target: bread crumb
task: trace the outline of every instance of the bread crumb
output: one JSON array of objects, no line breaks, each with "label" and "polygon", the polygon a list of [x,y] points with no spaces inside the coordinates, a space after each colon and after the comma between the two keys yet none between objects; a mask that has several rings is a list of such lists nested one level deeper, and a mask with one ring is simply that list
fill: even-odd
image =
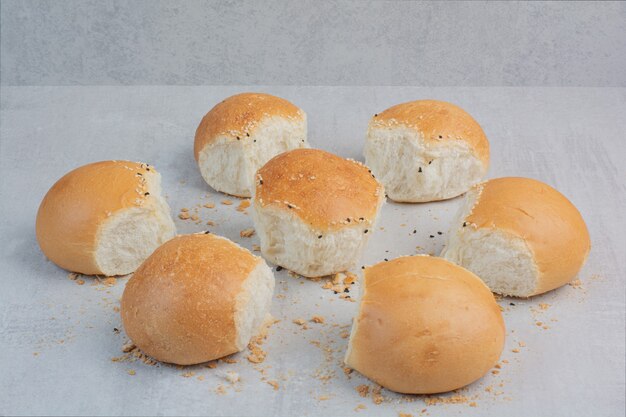
[{"label": "bread crumb", "polygon": [[526,345],[526,343],[522,341],[519,341],[518,344],[519,347],[525,347]]},{"label": "bread crumb", "polygon": [[544,303],[539,303],[539,308],[542,310],[547,310],[550,306],[550,304]]},{"label": "bread crumb", "polygon": [[244,238],[248,238],[253,236],[255,233],[255,229],[253,228],[249,228],[241,231],[240,232],[240,237]]},{"label": "bread crumb", "polygon": [[186,372],[180,375],[183,377],[188,378],[195,376],[195,372],[191,371],[187,371],[189,372]]},{"label": "bread crumb", "polygon": [[84,285],[85,283],[86,282],[82,279],[78,279],[75,281],[77,285]]},{"label": "bread crumb", "polygon": [[253,251],[257,251],[257,252],[261,250],[261,247],[259,245],[255,244],[252,245],[252,249]]},{"label": "bread crumb", "polygon": [[497,375],[501,372],[500,371],[496,369],[497,370],[492,370],[491,372],[493,375]]},{"label": "bread crumb", "polygon": [[205,366],[210,369],[215,369],[217,366],[217,361],[215,360],[208,362]]},{"label": "bread crumb", "polygon": [[469,403],[469,406],[472,407],[477,407],[477,403],[473,401]]},{"label": "bread crumb", "polygon": [[362,410],[367,408],[364,404],[358,403],[354,410],[355,411],[357,411]]},{"label": "bread crumb", "polygon": [[322,316],[321,316],[315,315],[317,316],[313,316],[311,319],[312,322],[320,324],[324,324],[325,322],[325,318]]},{"label": "bread crumb", "polygon": [[76,273],[69,273],[68,275],[68,279],[73,280],[75,281],[80,275]]},{"label": "bread crumb", "polygon": [[233,371],[228,371],[224,376],[226,380],[232,384],[234,384],[237,382],[239,382],[240,378],[239,374]]},{"label": "bread crumb", "polygon": [[226,394],[226,390],[224,386],[220,384],[215,390],[216,393],[220,395],[224,395]]},{"label": "bread crumb", "polygon": [[251,203],[249,199],[247,199],[241,201],[237,208],[237,211],[241,212],[245,212],[245,209],[249,207],[250,207]]},{"label": "bread crumb", "polygon": [[329,289],[333,288],[333,285],[331,281],[326,281],[322,286],[323,289]]},{"label": "bread crumb", "polygon": [[348,367],[344,367],[343,370],[344,374],[348,376],[352,374],[353,371],[354,370]]},{"label": "bread crumb", "polygon": [[265,382],[274,388],[273,389],[276,391],[279,390],[279,383],[277,381],[273,380],[269,380]]},{"label": "bread crumb", "polygon": [[214,208],[215,206],[215,204],[213,203],[205,203],[203,206],[203,207],[208,208]]},{"label": "bread crumb", "polygon": [[116,285],[117,281],[118,280],[114,277],[108,277],[103,281],[104,285],[108,286],[112,286]]},{"label": "bread crumb", "polygon": [[228,364],[233,364],[238,363],[238,360],[234,359],[232,356],[229,356],[219,359]]},{"label": "bread crumb", "polygon": [[206,225],[211,226],[215,226],[215,222],[211,221],[207,221],[206,224]]},{"label": "bread crumb", "polygon": [[187,212],[182,212],[177,216],[182,220],[188,220],[190,217],[189,213]]},{"label": "bread crumb", "polygon": [[184,207],[179,210],[182,212],[188,212],[189,210],[189,208]]},{"label": "bread crumb", "polygon": [[131,369],[127,370],[128,375],[129,375],[133,376],[136,375],[136,371]]},{"label": "bread crumb", "polygon": [[356,390],[360,396],[366,398],[369,393],[369,386],[364,384],[356,386]]},{"label": "bread crumb", "polygon": [[381,386],[377,386],[372,389],[372,400],[376,405],[381,404],[384,400],[383,396],[381,394],[382,387]]},{"label": "bread crumb", "polygon": [[127,353],[132,351],[136,349],[136,345],[133,343],[128,343],[122,346],[122,352]]},{"label": "bread crumb", "polygon": [[574,288],[574,289],[578,289],[582,288],[582,282],[579,278],[568,283],[568,285]]},{"label": "bread crumb", "polygon": [[234,203],[230,200],[226,199],[221,201],[221,204],[226,205],[231,205]]},{"label": "bread crumb", "polygon": [[350,332],[346,330],[345,330],[340,333],[340,337],[343,339],[347,339],[350,335]]},{"label": "bread crumb", "polygon": [[414,417],[413,414],[400,412],[398,414],[399,417]]},{"label": "bread crumb", "polygon": [[305,324],[305,320],[301,319],[295,319],[292,321],[295,325],[296,324],[301,326]]},{"label": "bread crumb", "polygon": [[469,398],[460,394],[456,394],[448,397],[430,397],[425,399],[425,403],[430,406],[440,404],[458,404],[467,403],[469,400]]},{"label": "bread crumb", "polygon": [[519,353],[520,351],[520,349],[516,348],[512,349],[512,352],[515,353]]},{"label": "bread crumb", "polygon": [[325,401],[330,399],[330,396],[328,395],[322,395],[318,397],[318,400],[321,401]]},{"label": "bread crumb", "polygon": [[197,221],[199,220],[199,216],[196,214],[192,214],[191,216],[191,220],[193,221]]}]

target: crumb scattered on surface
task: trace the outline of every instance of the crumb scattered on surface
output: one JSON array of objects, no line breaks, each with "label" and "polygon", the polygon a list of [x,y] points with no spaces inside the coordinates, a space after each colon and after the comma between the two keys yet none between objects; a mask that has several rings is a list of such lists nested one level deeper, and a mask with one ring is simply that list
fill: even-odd
[{"label": "crumb scattered on surface", "polygon": [[312,322],[320,324],[324,324],[325,323],[325,319],[323,316],[315,315],[317,316],[313,316],[311,319]]},{"label": "crumb scattered on surface", "polygon": [[245,212],[245,209],[249,207],[250,207],[251,203],[249,199],[246,199],[241,201],[236,210],[241,212]]},{"label": "crumb scattered on surface", "polygon": [[567,284],[575,289],[579,289],[582,288],[582,282],[580,279],[576,279],[572,281]]},{"label": "crumb scattered on surface", "polygon": [[358,403],[354,410],[357,411],[362,410],[368,408],[363,404],[359,403],[359,405]]},{"label": "crumb scattered on surface", "polygon": [[255,229],[253,228],[249,228],[241,231],[240,232],[240,237],[244,238],[248,238],[253,236],[255,233]]},{"label": "crumb scattered on surface", "polygon": [[252,249],[253,251],[257,251],[257,252],[261,250],[261,247],[259,245],[255,244],[252,245]]},{"label": "crumb scattered on surface", "polygon": [[375,386],[372,390],[372,400],[376,405],[381,404],[384,400],[383,396],[381,395],[382,387],[380,386]]},{"label": "crumb scattered on surface", "polygon": [[210,203],[205,203],[203,206],[203,207],[208,208],[213,208],[216,206],[214,205],[216,204],[212,203],[208,202]]},{"label": "crumb scattered on surface", "polygon": [[233,203],[233,201],[226,199],[221,201],[221,204],[226,205],[232,205]]},{"label": "crumb scattered on surface", "polygon": [[75,281],[77,285],[84,285],[85,283],[86,282],[82,279],[76,279]]},{"label": "crumb scattered on surface", "polygon": [[550,306],[550,304],[544,303],[539,303],[539,308],[542,310],[547,310]]},{"label": "crumb scattered on surface", "polygon": [[195,374],[195,372],[191,371],[187,371],[189,372],[185,372],[180,376],[187,378],[193,377]]},{"label": "crumb scattered on surface", "polygon": [[127,370],[128,375],[129,375],[133,376],[136,375],[136,371],[131,369]]},{"label": "crumb scattered on surface", "polygon": [[238,373],[233,371],[228,371],[224,376],[226,380],[232,384],[234,384],[240,380],[240,377]]},{"label": "crumb scattered on surface", "polygon": [[206,224],[206,225],[211,226],[215,226],[215,222],[211,221],[207,221]]},{"label": "crumb scattered on surface", "polygon": [[266,383],[273,387],[273,388],[275,391],[279,390],[279,385],[278,381],[274,380],[267,380]]},{"label": "crumb scattered on surface", "polygon": [[361,397],[367,397],[369,393],[369,386],[364,384],[363,384],[356,386],[356,390]]},{"label": "crumb scattered on surface", "polygon": [[188,212],[182,212],[177,216],[182,220],[186,220],[190,219],[190,216]]},{"label": "crumb scattered on surface", "polygon": [[428,397],[424,399],[426,405],[430,406],[440,404],[457,404],[468,403],[470,399],[466,396],[458,394],[455,394],[451,396],[432,397]]},{"label": "crumb scattered on surface", "polygon": [[295,319],[292,321],[293,323],[301,326],[305,324],[305,320],[304,320],[300,318],[299,319]]},{"label": "crumb scattered on surface", "polygon": [[112,286],[116,285],[117,281],[118,280],[114,277],[108,277],[103,281],[104,285],[108,286]]},{"label": "crumb scattered on surface", "polygon": [[68,274],[68,279],[73,280],[75,281],[80,275],[76,273],[72,273],[74,272]]}]

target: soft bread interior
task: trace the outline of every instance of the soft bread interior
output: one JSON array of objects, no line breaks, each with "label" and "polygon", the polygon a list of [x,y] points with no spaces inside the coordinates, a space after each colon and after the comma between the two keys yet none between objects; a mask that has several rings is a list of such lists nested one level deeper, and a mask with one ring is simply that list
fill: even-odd
[{"label": "soft bread interior", "polygon": [[[256,203],[253,212],[255,227],[260,240],[261,251],[268,260],[306,277],[317,277],[347,270],[354,266],[360,258],[369,237],[376,224],[358,223],[333,231],[317,231],[312,229],[297,216],[293,212],[269,206],[260,208]],[[378,213],[383,201],[382,197],[379,201]]]},{"label": "soft bread interior", "polygon": [[431,144],[427,144],[416,130],[402,126],[392,128],[370,128],[364,151],[366,162],[378,179],[384,184],[387,195],[395,201],[408,202],[426,202],[452,198],[465,192],[485,175],[486,169],[481,161],[465,141],[457,140]]},{"label": "soft bread interior", "polygon": [[124,209],[112,214],[101,226],[98,234],[95,255],[95,261],[101,271],[107,276],[124,275],[135,271],[140,264],[159,246],[176,235],[176,229],[170,214],[170,209],[166,201],[161,195],[160,174],[146,175],[148,194],[140,206]]},{"label": "soft bread interior", "polygon": [[249,275],[247,279],[243,282],[241,292],[236,296],[235,319],[236,333],[237,335],[236,346],[239,351],[243,350],[249,342],[251,338],[259,333],[269,312],[270,308],[275,284],[275,280],[272,272],[265,262],[261,260],[256,267]]},{"label": "soft bread interior", "polygon": [[463,226],[477,199],[478,194],[477,190],[471,190],[467,195],[456,221],[452,224],[458,228],[451,236],[441,256],[469,270],[482,279],[492,292],[510,296],[526,297],[532,295],[537,287],[539,278],[538,268],[535,263],[533,254],[523,239],[517,236],[495,228],[477,228],[470,224]]},{"label": "soft bread interior", "polygon": [[198,162],[201,173],[206,182],[216,190],[241,197],[251,197],[254,184],[254,176],[257,170],[273,157],[286,151],[298,148],[309,147],[306,137],[306,115],[301,120],[278,117],[267,118],[260,122],[252,134],[240,140],[234,140],[229,137],[222,137],[204,147],[199,153]]}]

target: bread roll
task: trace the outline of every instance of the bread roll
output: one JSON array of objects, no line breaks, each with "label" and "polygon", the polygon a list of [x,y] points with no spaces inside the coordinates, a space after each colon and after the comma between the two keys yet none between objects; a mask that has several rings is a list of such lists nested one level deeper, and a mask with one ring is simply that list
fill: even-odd
[{"label": "bread roll", "polygon": [[245,197],[251,196],[256,171],[274,156],[286,151],[297,148],[308,147],[306,113],[285,99],[266,94],[256,93],[243,93],[228,98],[218,104],[205,115],[196,131],[195,140],[195,157],[203,177],[210,186],[219,191],[236,196]]},{"label": "bread roll", "polygon": [[377,114],[370,120],[364,153],[367,165],[384,185],[389,198],[399,202],[424,202],[442,200],[455,197],[465,192],[484,177],[489,165],[489,144],[485,135],[479,124],[464,110],[450,103],[432,100],[420,100],[397,105]]},{"label": "bread roll", "polygon": [[358,162],[345,159],[324,151],[312,149],[298,149],[276,156],[258,171],[254,198],[253,220],[260,239],[262,253],[270,261],[307,277],[316,277],[347,270],[357,262],[368,238],[372,234],[380,208],[384,200],[384,189],[373,177],[367,167]]},{"label": "bread roll", "polygon": [[584,221],[577,209],[567,198],[551,187],[539,181],[526,178],[509,177],[489,180],[476,186],[468,193],[455,225],[456,231],[452,234],[442,253],[443,257],[468,269],[478,275],[495,293],[520,297],[527,297],[545,292],[561,286],[574,279],[585,262],[590,249],[590,237]]},{"label": "bread roll", "polygon": [[36,223],[36,235],[42,251],[52,262],[67,270],[89,275],[123,275],[133,272],[153,250],[176,234],[175,226],[171,218],[169,206],[161,194],[160,174],[151,165],[126,161],[102,161],[80,167],[68,173],[55,183],[45,196],[39,208]]},{"label": "bread roll", "polygon": [[441,258],[418,255],[398,258],[388,262],[383,262],[365,269],[358,315],[354,320],[345,363],[387,389],[408,394],[428,394],[450,391],[467,385],[480,378],[496,364],[504,346],[505,328],[501,312],[492,294],[480,279],[468,271]]},{"label": "bread roll", "polygon": [[200,233],[191,235],[179,235],[158,248],[140,267],[127,284],[121,302],[121,314],[124,327],[128,336],[143,352],[160,361],[183,365],[197,364],[222,357],[243,350],[254,335],[258,334],[269,311],[274,287],[274,276],[264,260],[225,238],[209,234]]}]

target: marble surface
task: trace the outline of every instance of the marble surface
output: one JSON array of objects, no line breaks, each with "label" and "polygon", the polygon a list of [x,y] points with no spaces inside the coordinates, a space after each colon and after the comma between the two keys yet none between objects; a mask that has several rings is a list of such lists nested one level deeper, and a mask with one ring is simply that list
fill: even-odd
[{"label": "marble surface", "polygon": [[3,0],[1,4],[0,25],[2,43],[0,64],[2,85],[230,85],[245,84],[302,85],[577,86],[626,86],[626,2],[577,2],[451,1],[447,2],[286,0],[275,1],[133,0],[82,1]]},{"label": "marble surface", "polygon": [[[625,406],[625,232],[626,89],[601,88],[419,88],[393,87],[1,87],[0,154],[0,415],[305,415],[397,416],[399,412],[437,416],[453,415],[534,416],[624,416]],[[34,238],[34,220],[39,203],[48,189],[62,174],[80,165],[102,159],[129,159],[150,162],[161,172],[172,212],[209,201],[217,203],[216,209],[199,209],[203,225],[175,219],[180,233],[210,229],[252,249],[258,237],[240,238],[239,231],[251,226],[251,217],[219,203],[224,197],[211,191],[201,179],[192,155],[193,134],[202,115],[223,97],[246,90],[267,91],[290,99],[308,113],[311,145],[360,160],[366,123],[372,114],[404,100],[429,97],[452,101],[467,109],[482,125],[491,142],[492,160],[488,177],[517,175],[537,178],[561,190],[579,209],[589,225],[593,247],[577,287],[568,286],[531,299],[500,299],[508,331],[501,369],[460,392],[468,401],[458,404],[435,404],[424,396],[400,396],[383,389],[383,404],[359,396],[354,387],[371,382],[358,374],[344,375],[341,362],[348,341],[341,335],[349,326],[357,304],[345,301],[315,282],[276,271],[277,287],[271,313],[281,321],[273,326],[263,348],[268,353],[264,363],[254,366],[240,353],[233,364],[220,363],[215,370],[200,366],[182,369],[166,365],[149,366],[140,361],[114,362],[126,340],[116,308],[127,278],[109,287],[87,276],[82,286],[44,258]],[[370,264],[400,255],[440,252],[448,233],[449,223],[462,199],[416,205],[387,203],[382,213],[381,230],[376,230],[360,264]],[[315,314],[326,317],[326,324],[308,324],[308,331],[292,323],[295,318],[309,319]],[[241,381],[232,386],[224,377],[229,370],[239,374]],[[262,379],[279,381],[277,391]],[[212,228],[203,224],[210,219],[218,224]]]}]

